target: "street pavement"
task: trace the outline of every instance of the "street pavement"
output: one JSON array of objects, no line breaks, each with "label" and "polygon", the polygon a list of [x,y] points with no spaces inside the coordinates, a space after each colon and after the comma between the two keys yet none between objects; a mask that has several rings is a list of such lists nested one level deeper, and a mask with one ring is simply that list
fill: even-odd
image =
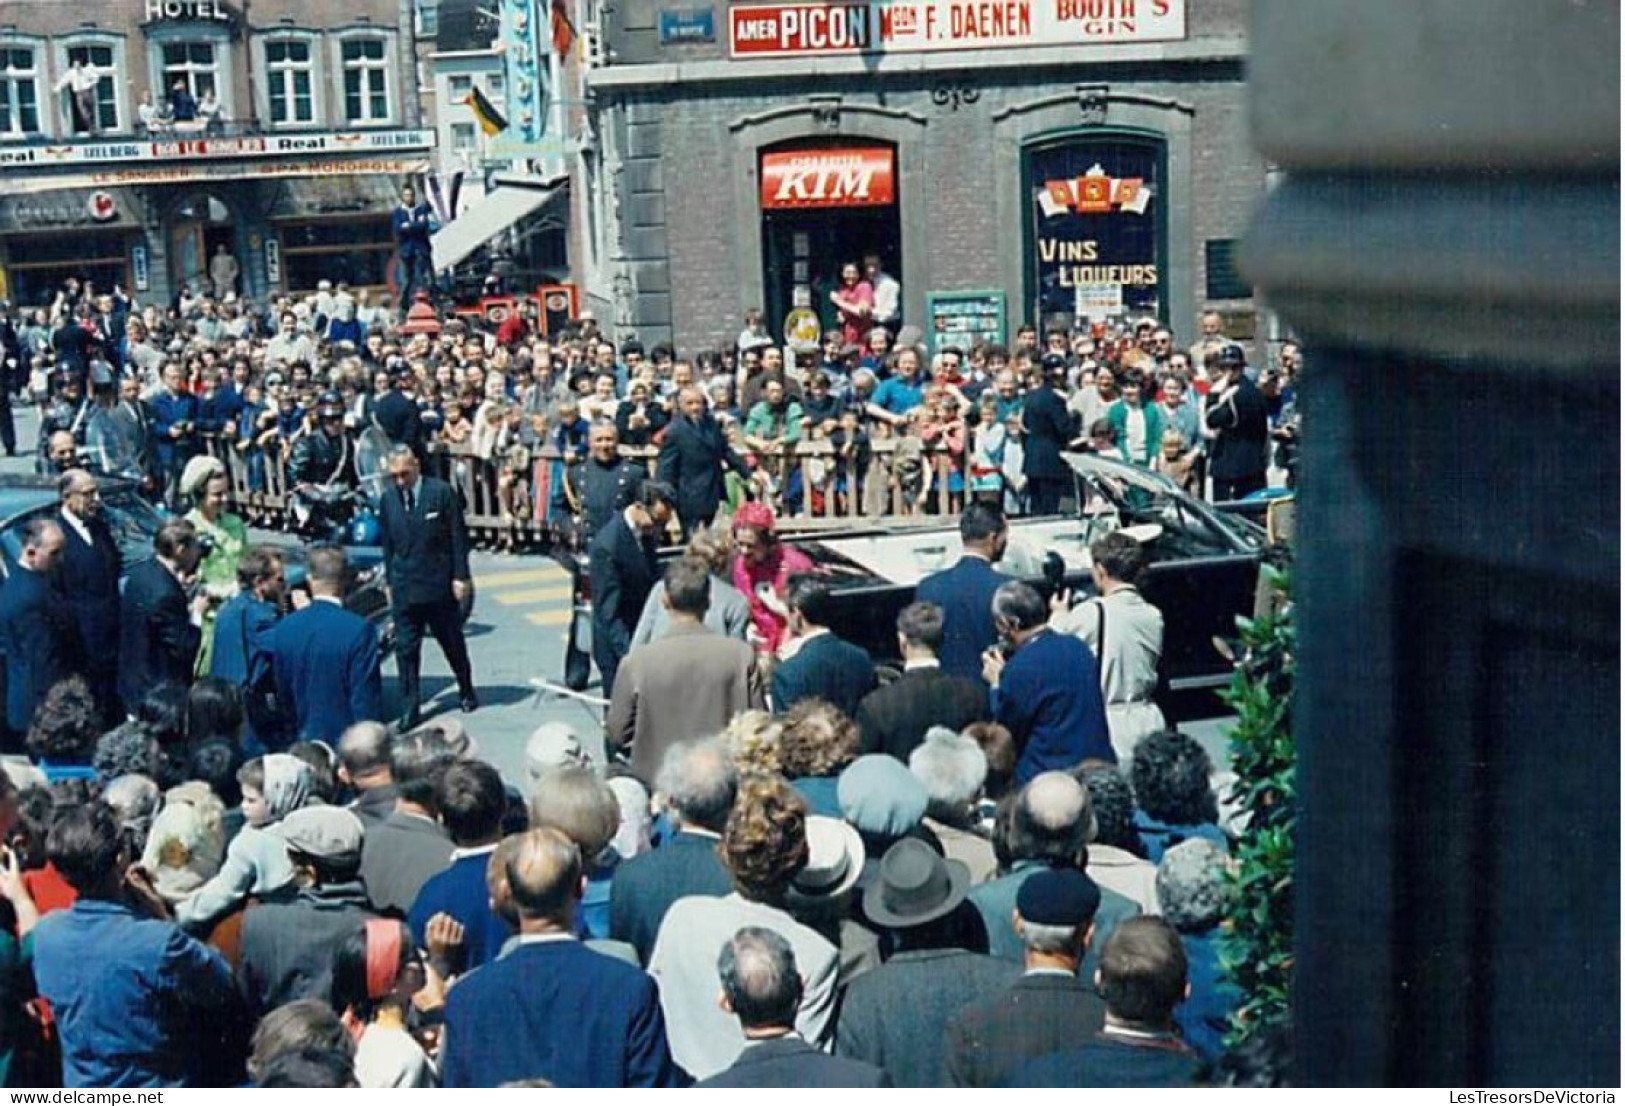
[{"label": "street pavement", "polygon": [[[424,642],[422,668],[425,718],[448,714],[461,718],[479,747],[481,757],[496,766],[506,780],[524,787],[524,747],[531,732],[544,722],[559,720],[584,731],[601,724],[602,708],[578,698],[538,689],[536,681],[562,682],[564,648],[571,612],[569,575],[557,561],[539,554],[502,554],[477,550],[470,557],[476,597],[466,634],[481,705],[475,714],[458,716],[456,688],[448,665],[431,637]],[[35,411],[17,411],[18,442],[25,452],[18,458],[0,458],[0,472],[32,472],[38,421]],[[1225,736],[1231,717],[1181,724],[1206,747],[1217,766],[1228,766]],[[384,670],[385,705],[390,719],[400,714],[394,660],[386,659]],[[255,531],[254,539],[282,545],[296,540],[287,534]]]}]

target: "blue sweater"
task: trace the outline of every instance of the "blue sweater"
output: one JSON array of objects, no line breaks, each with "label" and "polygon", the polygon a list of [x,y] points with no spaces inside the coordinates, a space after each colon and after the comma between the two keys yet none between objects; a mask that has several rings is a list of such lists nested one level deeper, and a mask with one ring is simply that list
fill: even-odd
[{"label": "blue sweater", "polygon": [[486,871],[492,849],[486,849],[472,855],[460,856],[447,868],[429,879],[420,890],[409,912],[408,924],[420,947],[426,947],[425,934],[428,920],[441,911],[450,915],[464,926],[465,969],[470,971],[497,958],[503,945],[515,933],[508,923],[490,908]]}]

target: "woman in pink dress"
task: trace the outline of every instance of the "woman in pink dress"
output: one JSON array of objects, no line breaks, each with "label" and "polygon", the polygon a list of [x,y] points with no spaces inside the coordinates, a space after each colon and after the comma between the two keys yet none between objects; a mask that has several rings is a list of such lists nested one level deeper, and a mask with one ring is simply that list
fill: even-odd
[{"label": "woman in pink dress", "polygon": [[841,285],[830,293],[830,300],[837,307],[844,341],[849,345],[858,345],[873,324],[874,295],[872,286],[862,279],[859,266],[853,262],[842,266]]},{"label": "woman in pink dress", "polygon": [[786,634],[787,612],[783,601],[789,578],[794,574],[811,571],[814,565],[807,555],[778,541],[775,531],[776,520],[771,509],[762,503],[749,502],[740,506],[733,519],[733,538],[737,552],[732,569],[732,584],[749,599],[751,624],[749,636],[758,649],[771,654],[776,652]]}]

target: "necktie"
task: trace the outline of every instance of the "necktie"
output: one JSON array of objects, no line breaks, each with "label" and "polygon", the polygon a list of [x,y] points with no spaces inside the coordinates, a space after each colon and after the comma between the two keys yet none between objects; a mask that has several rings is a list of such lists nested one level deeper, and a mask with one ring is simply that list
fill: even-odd
[{"label": "necktie", "polygon": [[402,496],[406,512],[409,516],[413,512],[414,506],[414,489],[410,488],[403,489]]}]

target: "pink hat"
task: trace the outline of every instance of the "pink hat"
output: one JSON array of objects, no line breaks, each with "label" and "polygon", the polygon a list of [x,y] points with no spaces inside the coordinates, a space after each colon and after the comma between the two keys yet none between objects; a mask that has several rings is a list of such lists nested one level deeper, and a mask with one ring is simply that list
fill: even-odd
[{"label": "pink hat", "polygon": [[732,526],[736,530],[742,527],[746,527],[772,534],[776,525],[776,520],[772,510],[765,504],[753,501],[742,504],[735,513]]}]

